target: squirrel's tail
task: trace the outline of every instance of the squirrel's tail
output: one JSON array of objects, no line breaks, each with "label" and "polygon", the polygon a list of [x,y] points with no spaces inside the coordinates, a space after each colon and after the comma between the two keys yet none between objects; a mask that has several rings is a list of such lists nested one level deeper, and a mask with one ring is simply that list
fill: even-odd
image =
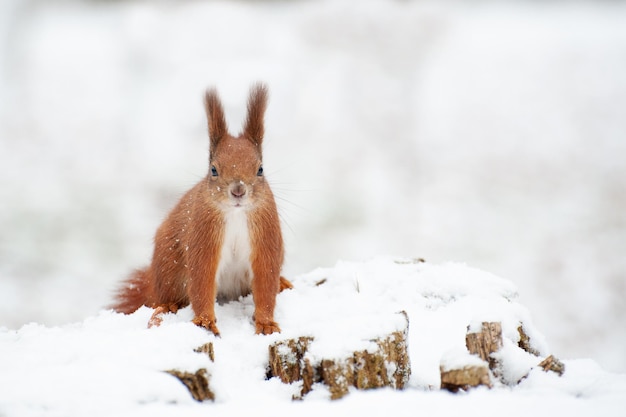
[{"label": "squirrel's tail", "polygon": [[149,268],[134,271],[130,277],[122,283],[115,295],[116,302],[109,307],[117,312],[127,314],[132,313],[144,305],[148,305],[150,301],[151,283],[151,272]]}]

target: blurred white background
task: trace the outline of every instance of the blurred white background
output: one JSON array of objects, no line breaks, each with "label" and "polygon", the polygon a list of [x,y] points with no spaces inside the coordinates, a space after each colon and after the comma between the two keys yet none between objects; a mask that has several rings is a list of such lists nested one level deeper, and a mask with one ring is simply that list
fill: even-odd
[{"label": "blurred white background", "polygon": [[31,321],[52,325],[82,320],[110,303],[112,289],[130,270],[150,262],[152,233],[178,197],[206,173],[209,150],[201,95],[209,84],[219,88],[233,134],[240,130],[248,87],[258,79],[269,83],[271,98],[266,120],[265,168],[281,208],[287,245],[286,275],[293,278],[316,267],[381,255],[422,257],[431,262],[461,261],[512,280],[557,355],[563,358],[592,357],[609,370],[626,372],[626,4],[620,2],[588,2],[327,0],[323,1],[118,1],[2,0],[0,12],[0,326],[15,328]]}]

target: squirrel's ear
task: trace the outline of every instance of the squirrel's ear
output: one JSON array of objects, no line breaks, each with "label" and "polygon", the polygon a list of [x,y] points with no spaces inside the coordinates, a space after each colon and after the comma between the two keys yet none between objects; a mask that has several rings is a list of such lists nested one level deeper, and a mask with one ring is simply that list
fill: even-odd
[{"label": "squirrel's ear", "polygon": [[207,90],[205,97],[205,108],[207,116],[211,150],[214,150],[217,144],[227,133],[227,126],[222,105],[217,92],[214,88]]},{"label": "squirrel's ear", "polygon": [[254,143],[258,145],[262,143],[264,135],[264,115],[267,105],[268,92],[266,87],[263,83],[258,83],[251,88],[249,99],[248,101],[247,116],[244,127],[244,136],[246,137]]}]

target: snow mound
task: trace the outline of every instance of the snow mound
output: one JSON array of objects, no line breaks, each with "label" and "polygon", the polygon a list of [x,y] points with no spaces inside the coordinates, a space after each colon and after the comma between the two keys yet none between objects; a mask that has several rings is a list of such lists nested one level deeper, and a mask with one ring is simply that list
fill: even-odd
[{"label": "snow mound", "polygon": [[[574,415],[599,408],[610,415],[626,406],[626,376],[607,373],[589,360],[566,361],[566,372],[562,377],[534,368],[540,359],[520,349],[518,327],[522,324],[533,349],[542,356],[550,354],[548,344],[534,325],[527,309],[516,301],[518,291],[510,282],[485,272],[457,263],[434,265],[416,260],[381,257],[362,263],[340,262],[333,268],[318,269],[293,279],[294,289],[279,294],[276,316],[283,333],[266,336],[254,335],[252,296],[217,306],[216,311],[222,335],[219,339],[190,323],[192,312],[190,308],[166,315],[160,328],[146,329],[152,311],[145,307],[128,316],[104,311],[77,324],[51,328],[31,323],[16,331],[0,328],[0,415],[164,415],[171,412],[229,414],[235,411],[258,411],[260,404],[276,415],[298,412],[321,412],[327,409],[349,412],[383,409],[404,410],[408,406],[432,407],[440,412],[461,407],[459,400],[471,403],[484,399],[480,412],[503,401],[526,403],[528,396],[551,400]],[[358,349],[367,349],[371,340],[402,328],[406,322],[400,311],[405,311],[409,319],[409,349],[412,371],[407,390],[399,391],[387,389],[353,392],[343,400],[330,403],[325,386],[317,386],[301,403],[291,401],[299,387],[281,383],[277,378],[267,379],[268,346],[277,341],[304,336],[315,337],[314,355],[340,358]],[[501,385],[489,390],[482,388],[457,396],[436,391],[440,384],[440,367],[463,366],[466,333],[485,320],[501,322],[504,343],[498,359],[507,364],[504,379],[517,382],[509,387]],[[174,369],[193,372],[201,368],[208,369],[215,402],[196,403],[181,382],[163,371]],[[209,342],[213,342],[215,361],[193,350]]]}]

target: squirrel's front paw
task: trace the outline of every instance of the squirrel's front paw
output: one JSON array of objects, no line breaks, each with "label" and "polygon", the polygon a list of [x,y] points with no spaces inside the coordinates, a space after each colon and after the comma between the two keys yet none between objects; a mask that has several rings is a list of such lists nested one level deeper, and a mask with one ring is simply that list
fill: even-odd
[{"label": "squirrel's front paw", "polygon": [[280,279],[279,293],[280,292],[281,292],[288,289],[293,289],[293,285],[290,281],[285,278],[281,276]]},{"label": "squirrel's front paw", "polygon": [[257,321],[255,324],[256,329],[255,333],[257,334],[261,334],[268,335],[276,332],[279,333],[281,332],[279,325],[275,322],[274,321],[262,322]]},{"label": "squirrel's front paw", "polygon": [[196,325],[202,327],[210,331],[216,336],[220,337],[220,333],[216,325],[216,319],[209,319],[201,316],[197,316],[191,321]]},{"label": "squirrel's front paw", "polygon": [[163,304],[165,305],[160,305],[156,307],[148,323],[148,328],[157,327],[161,325],[163,318],[162,319],[163,314],[170,312],[175,314],[178,310],[179,306],[176,304]]}]

